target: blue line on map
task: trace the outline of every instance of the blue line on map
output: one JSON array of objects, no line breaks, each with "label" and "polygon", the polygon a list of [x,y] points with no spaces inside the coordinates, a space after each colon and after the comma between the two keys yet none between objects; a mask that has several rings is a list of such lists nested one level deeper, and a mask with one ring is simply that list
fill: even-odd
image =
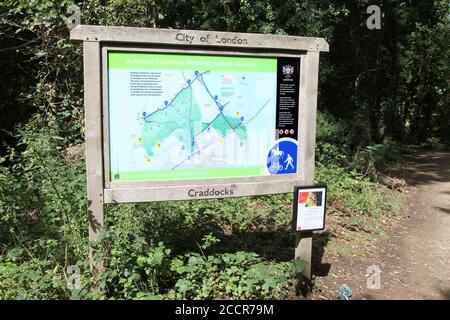
[{"label": "blue line on map", "polygon": [[[271,99],[267,100],[257,112],[248,120],[245,123],[243,122],[236,126],[236,128],[242,125],[246,125],[253,121],[266,106],[270,101],[270,100]],[[190,160],[193,153],[190,154],[192,155],[190,155],[186,158],[171,169],[172,170],[174,170],[185,162],[185,161]],[[201,151],[205,149],[216,142],[220,140],[221,139],[218,139],[214,141],[199,149],[201,150],[198,151]],[[225,135],[225,136],[226,137],[228,134]]]},{"label": "blue line on map", "polygon": [[217,100],[217,95],[215,96],[212,95],[204,80],[202,75],[204,74],[200,74],[199,76],[202,84],[208,93],[211,98],[216,104],[219,108],[219,110],[222,106],[223,107]]},{"label": "blue line on map", "polygon": [[[207,125],[196,135],[194,137],[193,134],[191,119],[192,95],[190,100],[189,117],[190,127],[188,131],[191,137],[191,155],[195,153],[192,152],[196,146],[200,151],[210,145],[208,145],[203,148],[199,147],[196,142],[197,137],[210,127],[221,115],[233,131],[244,124],[244,119],[242,116],[240,119],[240,123],[235,126],[231,124],[223,113],[224,107],[230,103],[228,102],[222,105],[221,103],[217,101],[218,97],[217,95],[212,95],[210,91],[203,78],[203,75],[209,72],[209,70],[202,73],[195,71],[195,79],[187,81],[188,85],[180,89],[180,90],[174,97],[170,102],[164,101],[165,108],[158,109],[149,114],[142,113],[144,121],[148,123],[157,122],[155,121],[147,121],[147,118],[151,117],[155,113],[162,111],[170,107],[175,100],[182,91],[192,86],[194,82],[198,79],[218,108],[219,112],[212,121],[208,122],[202,122]],[[245,122],[246,125],[251,122],[262,110],[267,105],[270,100],[268,100],[254,116],[250,119]],[[189,155],[187,158],[172,169],[172,170],[191,158]]]},{"label": "blue line on map", "polygon": [[[181,89],[170,102],[164,101],[165,107],[161,109],[156,110],[149,114],[143,113],[143,121],[150,123],[153,121],[147,121],[147,118],[151,117],[155,113],[162,111],[171,106],[177,97],[183,90],[188,89],[198,78],[201,83],[211,98],[219,109],[219,112],[212,121],[208,123],[203,123],[208,125],[200,131],[201,132],[194,136],[193,136],[191,127],[191,144],[194,145],[196,144],[196,138],[202,133],[209,128],[218,117],[222,116],[232,130],[234,130],[241,125],[234,126],[231,124],[223,113],[224,107],[230,103],[228,102],[222,105],[217,101],[218,95],[213,96],[210,91],[203,78],[203,75],[209,72],[209,70],[202,73],[195,72],[196,76],[192,81],[188,81],[188,86]],[[190,112],[192,107],[192,102],[191,100]]]},{"label": "blue line on map", "polygon": [[221,105],[217,100],[217,96],[213,96],[209,90],[209,89],[204,80],[202,74],[200,74],[201,81],[200,81],[214,102],[215,102],[219,109],[219,113],[213,121],[220,115],[222,115],[225,120],[228,124],[231,129],[235,130],[239,125],[235,127],[233,127],[231,123],[228,120],[223,113],[224,108],[228,103],[224,104],[226,105]]},{"label": "blue line on map", "polygon": [[143,119],[143,120],[147,122],[146,119],[156,113],[162,111],[171,106],[171,105],[175,100],[180,93],[184,90],[189,88],[195,81],[196,80],[204,74],[208,73],[209,71],[209,70],[199,74],[189,83],[187,87],[182,88],[174,97],[170,102],[171,103],[164,103],[166,106],[164,108],[156,110],[151,113],[144,116]]}]

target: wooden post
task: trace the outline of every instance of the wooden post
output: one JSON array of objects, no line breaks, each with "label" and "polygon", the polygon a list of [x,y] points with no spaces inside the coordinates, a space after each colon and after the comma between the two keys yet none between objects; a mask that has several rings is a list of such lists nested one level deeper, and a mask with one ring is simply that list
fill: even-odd
[{"label": "wooden post", "polygon": [[[101,101],[101,91],[102,87],[101,74],[101,56],[100,43],[87,38],[84,42],[83,48],[84,54],[84,82],[85,124],[87,182],[87,192],[89,227],[89,241],[97,241],[100,234],[104,226],[103,189],[103,169],[102,146],[102,124]],[[95,276],[97,272],[102,269],[102,264],[94,261],[93,255],[94,251],[90,245],[89,253],[91,269]]]},{"label": "wooden post", "polygon": [[[302,126],[299,126],[300,133],[299,138],[302,142],[300,144],[300,155],[303,159],[304,166],[303,170],[304,174],[304,185],[314,184],[315,166],[315,148],[316,126],[317,97],[318,87],[319,52],[308,51],[302,59],[301,67],[300,92],[300,117],[299,122]],[[308,287],[311,280],[312,248],[312,242],[313,236],[312,232],[298,232],[296,236],[296,241],[295,258],[306,261],[308,264],[303,273],[303,279],[299,279],[299,286],[303,286],[306,279]]]},{"label": "wooden post", "polygon": [[309,279],[311,279],[311,262],[312,254],[311,256],[312,250],[312,232],[297,232],[296,239],[295,257],[307,261],[308,263],[303,274],[303,275]]}]

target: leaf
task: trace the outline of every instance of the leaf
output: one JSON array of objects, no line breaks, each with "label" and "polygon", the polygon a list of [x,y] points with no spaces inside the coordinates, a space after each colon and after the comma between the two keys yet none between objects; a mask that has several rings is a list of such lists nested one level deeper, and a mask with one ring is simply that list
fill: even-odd
[{"label": "leaf", "polygon": [[145,257],[141,256],[140,255],[137,259],[137,263],[139,267],[143,267],[145,265],[146,259]]},{"label": "leaf", "polygon": [[302,273],[306,268],[308,264],[308,262],[304,260],[296,259],[294,260],[293,261],[293,269],[296,274]]},{"label": "leaf", "polygon": [[163,300],[163,296],[161,295],[153,295],[148,293],[142,292],[138,292],[136,296],[137,299],[142,300]]},{"label": "leaf", "polygon": [[191,256],[188,261],[189,266],[190,265],[194,265],[203,264],[204,262],[204,260],[200,257]]},{"label": "leaf", "polygon": [[265,281],[262,287],[262,290],[267,291],[271,288],[274,288],[276,286],[276,282],[274,278],[272,277],[268,277]]},{"label": "leaf", "polygon": [[189,288],[190,284],[189,280],[181,279],[179,280],[178,280],[175,286],[178,287],[180,292],[184,294]]},{"label": "leaf", "polygon": [[128,281],[139,281],[141,278],[140,274],[136,273],[134,273],[129,279]]},{"label": "leaf", "polygon": [[163,253],[159,251],[157,251],[152,254],[151,253],[149,257],[147,260],[150,266],[159,266],[162,264],[163,258]]}]

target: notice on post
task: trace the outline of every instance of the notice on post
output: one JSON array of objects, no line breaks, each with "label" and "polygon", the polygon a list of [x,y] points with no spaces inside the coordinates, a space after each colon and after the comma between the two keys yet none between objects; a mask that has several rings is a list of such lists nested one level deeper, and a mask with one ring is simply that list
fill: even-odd
[{"label": "notice on post", "polygon": [[326,198],[326,186],[319,186],[315,187],[296,187],[294,193],[294,226],[296,232],[306,231],[323,230],[325,226]]}]

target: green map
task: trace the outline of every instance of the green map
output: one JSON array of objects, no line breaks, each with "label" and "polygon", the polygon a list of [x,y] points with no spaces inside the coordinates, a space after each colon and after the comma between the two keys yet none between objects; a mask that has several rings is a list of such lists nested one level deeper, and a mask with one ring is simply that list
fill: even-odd
[{"label": "green map", "polygon": [[[202,122],[201,110],[199,105],[193,96],[193,90],[191,84],[187,87],[182,89],[170,103],[165,108],[155,111],[144,117],[145,122],[142,127],[142,144],[149,156],[153,155],[152,149],[156,146],[159,141],[163,141],[173,134],[180,142],[189,146],[192,154],[199,149],[196,143],[196,137],[205,131],[213,129],[225,136],[230,127],[234,132],[242,141],[246,139],[246,127],[239,118],[225,115],[221,112],[209,123]],[[203,81],[201,73],[192,81],[199,81],[206,89],[206,85]],[[219,110],[223,107],[217,102]]]},{"label": "green map", "polygon": [[108,52],[110,154],[111,182],[121,182],[151,180],[170,180],[267,175],[266,163],[267,153],[275,139],[276,83],[277,58],[207,55],[148,53]]}]

